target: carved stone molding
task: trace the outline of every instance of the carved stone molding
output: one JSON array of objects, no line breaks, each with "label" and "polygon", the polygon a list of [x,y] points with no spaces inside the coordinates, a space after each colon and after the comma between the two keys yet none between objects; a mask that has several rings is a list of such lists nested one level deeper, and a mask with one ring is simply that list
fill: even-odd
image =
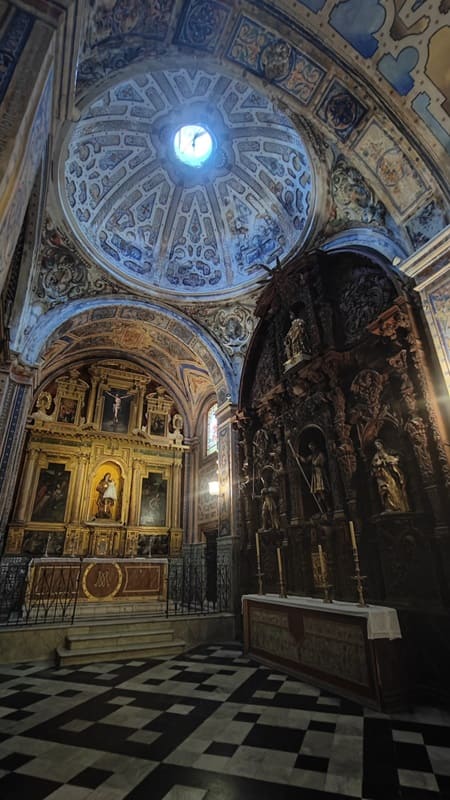
[{"label": "carved stone molding", "polygon": [[55,228],[51,220],[47,218],[45,224],[42,239],[41,247],[40,268],[35,291],[41,305],[47,310],[62,303],[83,297],[93,297],[99,295],[109,295],[124,291],[122,287],[108,278],[103,271],[83,260],[74,246],[62,233]]}]

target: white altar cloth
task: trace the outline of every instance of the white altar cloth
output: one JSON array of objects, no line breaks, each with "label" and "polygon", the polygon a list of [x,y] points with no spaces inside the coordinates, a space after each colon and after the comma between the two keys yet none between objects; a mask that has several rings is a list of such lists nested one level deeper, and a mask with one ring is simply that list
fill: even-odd
[{"label": "white altar cloth", "polygon": [[274,594],[250,594],[242,596],[242,602],[248,600],[297,608],[319,610],[326,613],[336,613],[354,616],[361,616],[367,618],[367,639],[387,639],[392,640],[402,637],[396,609],[377,605],[360,606],[355,603],[340,601],[334,601],[330,603],[325,603],[319,598],[315,598],[291,595],[284,597]]}]

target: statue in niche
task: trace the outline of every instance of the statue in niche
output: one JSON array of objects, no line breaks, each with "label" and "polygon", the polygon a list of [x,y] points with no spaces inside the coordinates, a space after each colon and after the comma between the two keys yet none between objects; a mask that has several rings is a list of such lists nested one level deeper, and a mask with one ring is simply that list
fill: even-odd
[{"label": "statue in niche", "polygon": [[285,337],[284,342],[285,353],[287,361],[296,360],[300,358],[310,357],[311,351],[308,334],[306,328],[306,323],[304,319],[295,317],[293,313],[290,313],[291,325]]},{"label": "statue in niche", "polygon": [[383,508],[383,513],[400,512],[406,512],[410,510],[406,491],[405,477],[399,465],[400,457],[396,454],[387,452],[382,441],[379,438],[374,441],[376,451],[371,463],[371,474],[376,480],[378,492]]},{"label": "statue in niche", "polygon": [[327,509],[327,495],[329,488],[329,482],[326,470],[326,457],[322,450],[320,450],[314,441],[310,441],[307,446],[310,453],[306,456],[299,455],[300,462],[311,465],[311,473],[309,485],[310,491],[315,500],[320,513],[324,513]]},{"label": "statue in niche", "polygon": [[117,491],[115,482],[110,473],[108,471],[97,485],[96,490],[98,492],[97,505],[98,511],[96,515],[97,518],[108,519],[112,519],[112,510],[114,505],[117,500]]},{"label": "statue in niche", "polygon": [[260,478],[262,486],[260,496],[262,503],[261,512],[262,526],[262,530],[280,530],[279,493],[277,485],[277,470],[271,465],[267,465],[263,467]]}]

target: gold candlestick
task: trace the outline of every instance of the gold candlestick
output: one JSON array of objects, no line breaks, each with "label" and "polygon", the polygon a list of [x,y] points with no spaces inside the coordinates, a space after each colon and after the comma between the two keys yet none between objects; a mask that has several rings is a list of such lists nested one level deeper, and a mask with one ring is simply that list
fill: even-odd
[{"label": "gold candlestick", "polygon": [[359,559],[359,555],[353,522],[349,521],[350,538],[351,538],[353,556],[355,568],[355,574],[352,578],[352,580],[356,581],[356,585],[358,597],[358,605],[363,607],[367,606],[364,595],[363,586],[363,581],[366,580],[366,576],[361,575]]},{"label": "gold candlestick", "polygon": [[323,602],[328,603],[332,603],[331,595],[329,590],[332,588],[332,585],[327,582],[328,573],[324,557],[322,545],[318,544],[319,561],[321,577],[321,584],[324,594]]},{"label": "gold candlestick", "polygon": [[263,574],[261,570],[261,558],[260,549],[259,532],[256,530],[255,535],[256,552],[257,562],[257,567],[258,589],[258,594],[264,594],[262,580]]},{"label": "gold candlestick", "polygon": [[355,531],[353,522],[350,519],[349,523],[349,527],[352,546],[353,550],[357,550],[357,545]]},{"label": "gold candlestick", "polygon": [[278,567],[280,587],[280,596],[285,597],[287,596],[285,588],[283,567],[281,549],[280,547],[277,547],[277,555]]}]

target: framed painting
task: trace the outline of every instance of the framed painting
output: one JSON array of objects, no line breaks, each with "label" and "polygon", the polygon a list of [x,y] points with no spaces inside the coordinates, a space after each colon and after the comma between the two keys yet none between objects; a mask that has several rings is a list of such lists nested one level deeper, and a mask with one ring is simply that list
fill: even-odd
[{"label": "framed painting", "polygon": [[65,519],[70,477],[70,472],[64,469],[64,465],[57,463],[49,463],[47,468],[41,468],[30,521],[44,522],[63,523]]},{"label": "framed painting", "polygon": [[102,422],[101,427],[102,431],[118,433],[128,433],[131,405],[131,400],[134,395],[128,392],[124,389],[116,389],[104,390],[103,395],[104,401]]},{"label": "framed painting", "polygon": [[143,526],[162,527],[166,527],[167,488],[167,480],[163,477],[162,473],[151,473],[142,479],[140,517],[139,524]]},{"label": "framed painting", "polygon": [[45,555],[49,535],[48,531],[33,531],[27,530],[24,534],[22,548],[22,554],[35,557]]},{"label": "framed painting", "polygon": [[71,398],[61,397],[58,408],[57,415],[57,422],[62,422],[71,424],[75,423],[77,413],[78,403],[78,399]]},{"label": "framed painting", "polygon": [[168,420],[168,415],[164,413],[152,412],[150,414],[149,429],[150,435],[167,436]]}]

